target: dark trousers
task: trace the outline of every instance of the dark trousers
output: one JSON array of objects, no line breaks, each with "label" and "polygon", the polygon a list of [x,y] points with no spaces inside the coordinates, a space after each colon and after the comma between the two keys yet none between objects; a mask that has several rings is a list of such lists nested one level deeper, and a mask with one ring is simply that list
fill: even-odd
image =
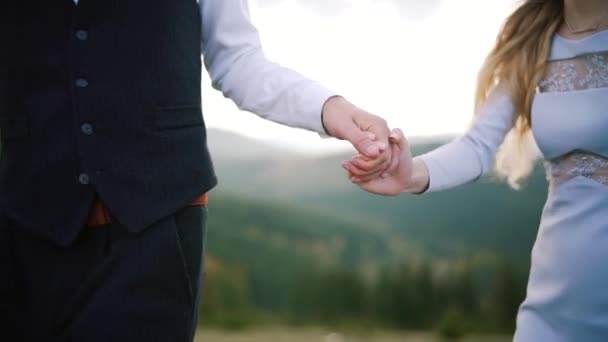
[{"label": "dark trousers", "polygon": [[80,238],[71,246],[64,247],[30,236],[12,222],[3,217],[0,232],[0,341],[87,342],[159,341],[174,342],[192,341],[196,327],[202,275],[207,208],[199,206],[189,206],[151,226],[138,235],[130,234],[118,223],[85,230]]}]

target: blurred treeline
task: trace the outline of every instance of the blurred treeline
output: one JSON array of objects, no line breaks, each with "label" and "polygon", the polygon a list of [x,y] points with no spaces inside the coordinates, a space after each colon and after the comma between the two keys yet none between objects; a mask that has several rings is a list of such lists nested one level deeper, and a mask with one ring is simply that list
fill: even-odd
[{"label": "blurred treeline", "polygon": [[[209,275],[202,313],[202,323],[228,329],[240,329],[262,324],[308,325],[333,327],[344,326],[351,328],[378,329],[438,330],[442,334],[459,336],[468,332],[497,333],[513,333],[516,310],[524,295],[523,283],[509,264],[497,265],[493,273],[484,275],[492,279],[489,285],[478,279],[483,273],[476,274],[472,268],[456,272],[442,279],[434,279],[429,262],[416,267],[408,266],[383,270],[377,279],[369,282],[360,271],[345,269],[303,269],[291,279],[292,286],[279,289],[275,296],[284,298],[282,304],[275,299],[255,297],[256,291],[265,291],[264,287],[272,284],[258,284],[244,269],[215,265]],[[273,271],[268,271],[267,276],[273,277]]]},{"label": "blurred treeline", "polygon": [[454,258],[431,257],[416,252],[400,260],[382,262],[384,253],[389,253],[391,239],[383,240],[382,235],[361,229],[356,224],[314,215],[310,212],[265,204],[247,203],[246,200],[222,196],[215,198],[208,233],[208,248],[205,292],[201,315],[201,324],[226,329],[240,329],[267,324],[327,326],[360,329],[394,329],[437,330],[447,336],[457,336],[469,332],[498,333],[512,333],[517,307],[524,297],[526,273],[513,265],[506,258],[485,254]]}]

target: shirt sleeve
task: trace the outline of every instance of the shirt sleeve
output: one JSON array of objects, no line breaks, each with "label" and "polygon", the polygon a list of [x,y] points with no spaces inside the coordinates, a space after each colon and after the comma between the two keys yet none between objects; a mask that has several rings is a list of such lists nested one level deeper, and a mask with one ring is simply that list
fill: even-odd
[{"label": "shirt sleeve", "polygon": [[210,75],[213,87],[222,92],[224,96],[233,100],[240,109],[252,112],[266,119],[289,126],[324,133],[321,119],[322,107],[327,100],[336,94],[315,81],[307,79],[298,73],[270,61],[265,56],[262,49],[258,32],[251,22],[247,0],[200,0],[199,4],[202,17],[202,49],[205,65]]},{"label": "shirt sleeve", "polygon": [[493,165],[498,147],[504,140],[506,135],[513,126],[514,108],[511,98],[503,88],[496,88],[490,95],[473,122],[470,128],[465,135],[432,151],[418,157],[426,164],[429,174],[429,185],[428,192],[438,191],[455,187],[475,180],[490,171]]}]

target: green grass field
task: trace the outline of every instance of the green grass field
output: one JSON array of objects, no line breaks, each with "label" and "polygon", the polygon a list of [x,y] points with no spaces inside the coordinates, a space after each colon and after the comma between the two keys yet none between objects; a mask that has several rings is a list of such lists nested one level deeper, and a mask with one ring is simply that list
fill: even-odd
[{"label": "green grass field", "polygon": [[[203,329],[198,332],[195,342],[441,342],[442,340],[430,333],[395,333],[383,332],[363,334],[342,334],[323,330],[307,329],[275,328],[277,329],[250,330],[239,332],[228,332],[209,329]],[[460,342],[507,342],[512,341],[510,337],[477,336],[462,339]]]}]

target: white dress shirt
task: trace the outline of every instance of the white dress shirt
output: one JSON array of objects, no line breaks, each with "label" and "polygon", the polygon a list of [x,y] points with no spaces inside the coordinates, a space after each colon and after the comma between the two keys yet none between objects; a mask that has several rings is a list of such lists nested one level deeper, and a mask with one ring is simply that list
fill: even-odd
[{"label": "white dress shirt", "polygon": [[[205,65],[210,75],[213,87],[235,102],[240,109],[252,112],[266,119],[293,127],[301,128],[324,133],[321,118],[322,107],[326,100],[336,94],[317,82],[310,80],[291,70],[269,61],[264,55],[257,30],[251,23],[247,0],[200,0],[199,5],[202,16],[202,51]],[[77,6],[79,0],[73,0]]]}]

